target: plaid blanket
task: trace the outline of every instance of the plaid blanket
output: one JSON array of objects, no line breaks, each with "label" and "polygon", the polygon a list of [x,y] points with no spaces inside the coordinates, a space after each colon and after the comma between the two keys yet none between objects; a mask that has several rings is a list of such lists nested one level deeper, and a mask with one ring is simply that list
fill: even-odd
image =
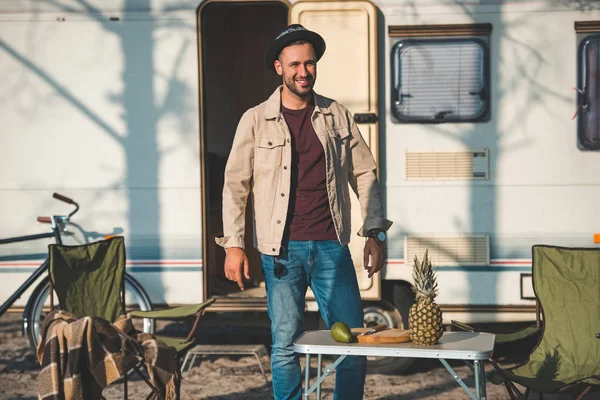
[{"label": "plaid blanket", "polygon": [[100,399],[103,388],[118,379],[134,366],[143,360],[146,365],[150,380],[166,400],[178,398],[181,378],[179,365],[174,349],[168,347],[151,335],[135,330],[129,318],[121,316],[112,324],[102,318],[94,317],[86,317],[78,319],[72,314],[62,311],[53,311],[48,314],[43,323],[41,338],[36,355],[42,367],[37,380],[38,398],[43,399],[95,400]]}]

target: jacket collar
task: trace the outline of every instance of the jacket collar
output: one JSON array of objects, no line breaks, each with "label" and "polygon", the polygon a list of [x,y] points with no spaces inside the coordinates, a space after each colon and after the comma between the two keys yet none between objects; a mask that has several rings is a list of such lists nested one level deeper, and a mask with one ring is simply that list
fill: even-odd
[{"label": "jacket collar", "polygon": [[[266,103],[265,114],[265,119],[279,119],[280,113],[281,97],[281,93],[283,86],[279,86],[269,98]],[[318,94],[313,90],[313,98],[315,106],[314,112],[317,112],[323,114],[330,114],[331,112],[322,96]]]}]

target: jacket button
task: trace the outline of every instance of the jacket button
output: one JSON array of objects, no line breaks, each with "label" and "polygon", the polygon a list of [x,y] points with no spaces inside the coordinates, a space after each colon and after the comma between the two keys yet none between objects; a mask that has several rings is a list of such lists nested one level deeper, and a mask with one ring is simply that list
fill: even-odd
[{"label": "jacket button", "polygon": [[288,144],[290,141],[290,139],[287,139]]},{"label": "jacket button", "polygon": [[275,248],[271,248],[273,249],[271,250],[275,252],[277,250]]},{"label": "jacket button", "polygon": [[277,220],[277,224],[281,224],[281,221],[279,220]]},{"label": "jacket button", "polygon": [[283,193],[281,193],[281,197],[284,197],[286,195]]},{"label": "jacket button", "polygon": [[287,170],[287,166],[282,167],[285,169],[283,170]]},{"label": "jacket button", "polygon": [[272,144],[272,142],[268,142],[268,145],[271,146]]}]

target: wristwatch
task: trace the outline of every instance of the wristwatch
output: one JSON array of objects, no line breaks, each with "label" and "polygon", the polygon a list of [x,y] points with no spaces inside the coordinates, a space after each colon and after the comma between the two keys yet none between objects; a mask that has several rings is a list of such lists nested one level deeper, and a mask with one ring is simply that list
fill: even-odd
[{"label": "wristwatch", "polygon": [[381,244],[381,243],[385,242],[387,236],[385,232],[386,231],[384,231],[380,229],[373,229],[367,232],[367,237],[376,239],[377,242]]}]

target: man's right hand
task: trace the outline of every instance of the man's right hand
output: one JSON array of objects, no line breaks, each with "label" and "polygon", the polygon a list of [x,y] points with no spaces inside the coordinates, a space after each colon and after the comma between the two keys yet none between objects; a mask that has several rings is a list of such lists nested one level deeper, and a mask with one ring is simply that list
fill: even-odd
[{"label": "man's right hand", "polygon": [[244,290],[243,279],[243,275],[246,279],[250,279],[249,268],[249,262],[244,249],[236,247],[226,248],[226,256],[224,266],[224,270],[226,278],[237,283],[241,290]]}]

